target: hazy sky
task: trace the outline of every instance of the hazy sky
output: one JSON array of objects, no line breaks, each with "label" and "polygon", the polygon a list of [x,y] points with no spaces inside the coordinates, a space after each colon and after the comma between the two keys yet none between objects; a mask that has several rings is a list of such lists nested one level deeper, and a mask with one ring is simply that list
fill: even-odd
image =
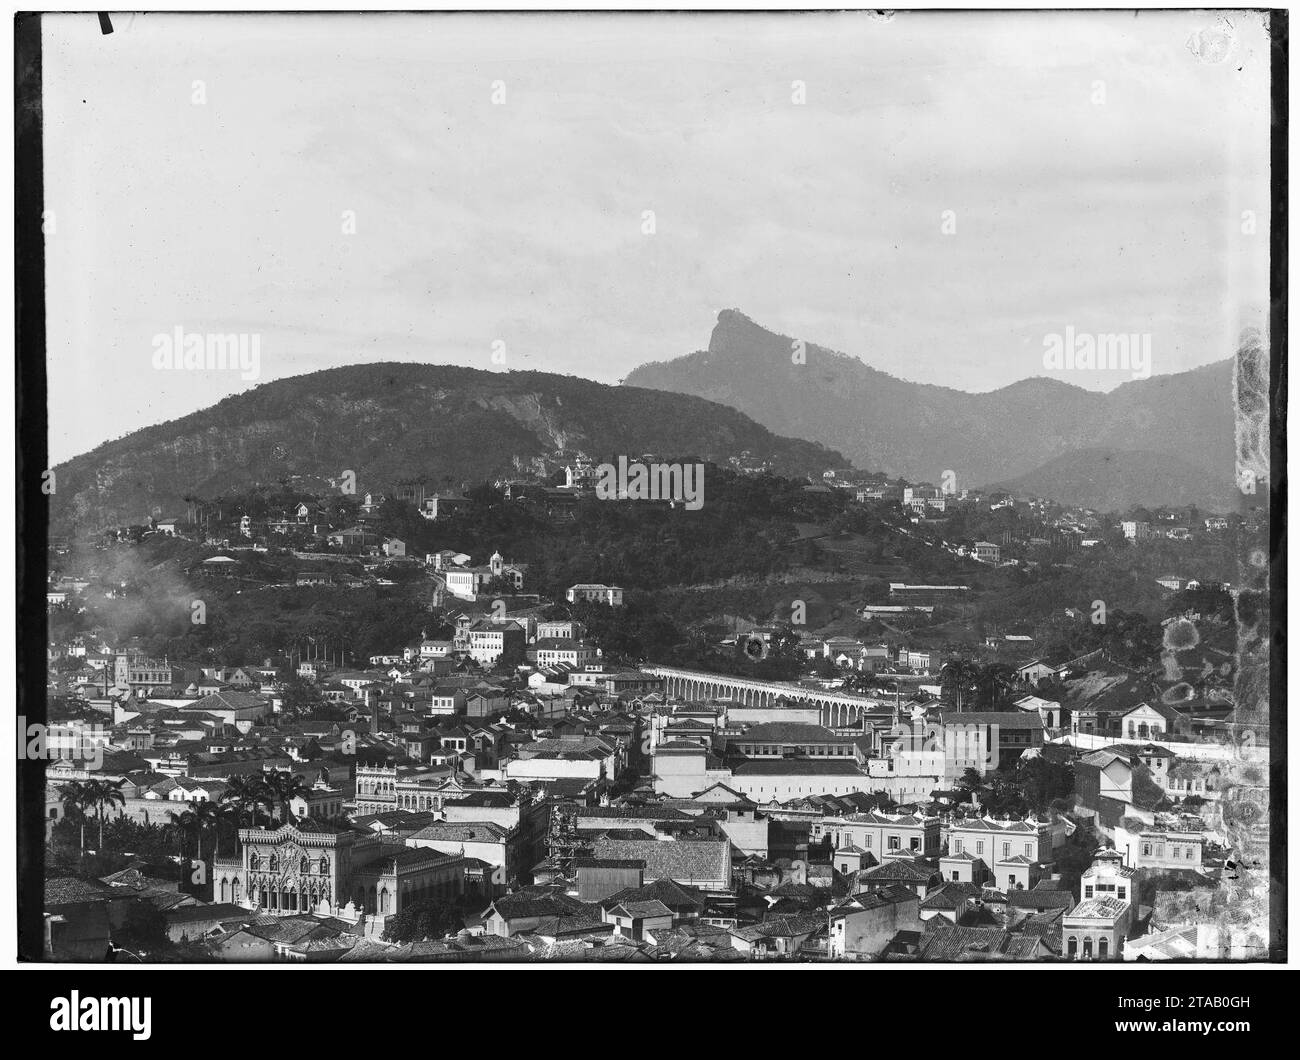
[{"label": "hazy sky", "polygon": [[[706,345],[719,308],[738,308],[769,328],[842,350],[903,378],[982,391],[1041,373],[1045,334],[1062,331],[1151,333],[1154,373],[1182,371],[1232,354],[1238,329],[1267,305],[1269,68],[1265,28],[1254,14],[1229,13],[1230,29],[1205,12],[898,15],[886,22],[865,14],[639,16],[114,16],[115,33],[103,37],[94,14],[43,19],[51,453],[57,462],[142,426],[177,417],[267,380],[365,360],[411,360],[563,372],[615,383],[642,361],[671,359]],[[260,335],[261,378],[247,383],[236,372],[155,370],[153,337],[175,330]],[[1108,390],[1128,375],[1074,372],[1066,381]],[[504,343],[505,365],[492,362],[493,342]]]}]

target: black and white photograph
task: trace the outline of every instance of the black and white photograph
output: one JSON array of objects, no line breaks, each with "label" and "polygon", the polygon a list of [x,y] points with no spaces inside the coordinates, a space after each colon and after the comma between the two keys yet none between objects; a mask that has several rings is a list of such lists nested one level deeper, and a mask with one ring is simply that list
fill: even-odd
[{"label": "black and white photograph", "polygon": [[[1286,965],[1285,488],[1288,12],[1278,9],[17,12],[15,16],[16,664],[14,961],[112,972],[116,980],[47,979],[36,1023],[149,1037],[147,1010],[106,1003],[154,967],[216,974],[258,964],[318,1006],[322,981],[293,977],[386,965],[725,971],[1108,970],[1103,1030],[1229,1034],[1250,1031],[1247,971]],[[1139,966],[1166,969],[1158,1003],[1112,996]],[[1054,1035],[1070,1026],[1067,981],[1023,982],[1003,999],[1056,988]],[[1216,974],[1213,999],[1176,968],[1191,963]]]}]

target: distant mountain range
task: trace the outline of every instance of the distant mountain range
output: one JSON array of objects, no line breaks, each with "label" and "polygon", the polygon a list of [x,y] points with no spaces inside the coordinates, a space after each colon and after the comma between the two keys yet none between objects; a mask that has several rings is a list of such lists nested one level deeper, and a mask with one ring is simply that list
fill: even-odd
[{"label": "distant mountain range", "polygon": [[995,485],[1017,495],[1068,499],[1068,503],[1107,512],[1121,511],[1137,505],[1149,507],[1181,507],[1192,505],[1223,512],[1235,510],[1239,497],[1231,482],[1216,487],[1203,469],[1168,453],[1095,448],[1068,452],[1025,474]]},{"label": "distant mountain range", "polygon": [[150,514],[183,515],[185,495],[213,497],[229,490],[301,480],[324,481],[355,470],[358,492],[381,491],[403,481],[421,480],[431,488],[484,480],[515,471],[514,459],[583,451],[596,461],[652,453],[665,460],[688,456],[720,462],[747,449],[755,460],[770,460],[778,472],[803,477],[846,463],[845,456],[813,442],[781,438],[735,410],[703,399],[544,373],[494,373],[459,367],[398,363],[381,363],[337,368],[271,382],[180,419],[140,430],[55,467],[56,492],[51,496],[51,532],[145,522]]},{"label": "distant mountain range", "polygon": [[988,393],[976,394],[898,379],[850,356],[805,343],[806,364],[793,363],[791,338],[767,330],[736,310],[720,312],[707,350],[637,367],[624,385],[687,393],[734,407],[778,434],[816,441],[844,452],[857,467],[937,484],[947,469],[956,472],[958,487],[1008,484],[1061,502],[1111,510],[1137,505],[1196,502],[1207,508],[1229,508],[1239,501],[1234,489],[1233,358],[1190,371],[1126,382],[1109,393],[1090,391],[1054,378],[1031,378]]}]

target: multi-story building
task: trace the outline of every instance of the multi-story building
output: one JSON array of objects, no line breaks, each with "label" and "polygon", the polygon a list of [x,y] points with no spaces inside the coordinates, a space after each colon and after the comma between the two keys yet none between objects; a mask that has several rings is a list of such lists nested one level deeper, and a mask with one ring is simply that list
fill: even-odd
[{"label": "multi-story building", "polygon": [[323,905],[333,912],[346,903],[355,857],[373,846],[352,831],[313,820],[306,820],[272,829],[248,828],[239,830],[240,851],[238,858],[218,859],[213,868],[214,899],[223,903],[230,903],[280,916],[300,915],[315,911]]},{"label": "multi-story building", "polygon": [[457,509],[469,503],[469,499],[461,495],[449,494],[436,494],[425,497],[420,508],[420,513],[425,519],[434,520],[448,517]]},{"label": "multi-story building", "polygon": [[1027,750],[1041,748],[1044,742],[1044,729],[1041,715],[1036,711],[1007,711],[961,712],[943,712],[926,725],[927,737],[943,752],[945,775],[954,780],[961,777],[969,767],[984,775],[1018,758]]},{"label": "multi-story building", "polygon": [[173,666],[165,659],[159,660],[140,655],[119,654],[113,658],[113,686],[120,690],[129,690],[131,694],[138,696],[149,696],[169,693],[180,686],[183,679],[183,672],[180,668]]},{"label": "multi-story building", "polygon": [[536,629],[536,636],[538,641],[551,640],[581,640],[584,632],[582,623],[572,620],[555,620],[551,621],[538,621]]},{"label": "multi-story building", "polygon": [[832,757],[851,758],[854,753],[854,737],[840,735],[822,726],[787,722],[771,722],[751,726],[740,735],[729,738],[727,748],[729,753],[742,755],[747,758],[823,758]]},{"label": "multi-story building", "polygon": [[887,858],[910,857],[937,854],[940,849],[940,818],[914,814],[891,814],[872,811],[840,817],[829,816],[812,823],[810,841],[820,843],[828,837],[836,850],[845,849],[851,845],[870,853],[876,862],[883,863]]},{"label": "multi-story building", "polygon": [[567,664],[581,669],[595,663],[599,657],[599,651],[593,646],[574,638],[539,638],[534,647],[536,654],[536,665],[540,667],[551,667],[562,664]]},{"label": "multi-story building", "polygon": [[526,631],[519,623],[512,621],[497,621],[489,619],[482,619],[469,626],[469,656],[482,666],[511,665],[524,661],[526,649]]},{"label": "multi-story building", "polygon": [[450,715],[465,714],[467,707],[466,703],[467,695],[464,689],[456,686],[435,686],[428,695],[428,713],[432,715]]},{"label": "multi-story building", "polygon": [[1167,772],[1164,783],[1165,789],[1170,796],[1177,799],[1196,797],[1209,801],[1217,800],[1220,796],[1219,789],[1222,782],[1221,770],[1217,764],[1210,762],[1200,762],[1193,760],[1182,760],[1175,763]]},{"label": "multi-story building", "polygon": [[1133,865],[1141,869],[1186,869],[1199,871],[1201,867],[1205,837],[1199,832],[1151,829],[1140,833],[1136,842],[1130,842],[1130,859]]},{"label": "multi-story building", "polygon": [[570,603],[583,602],[599,603],[611,606],[622,606],[624,591],[621,587],[596,583],[580,583],[570,587],[566,592],[566,598]]},{"label": "multi-story building", "polygon": [[505,589],[522,590],[527,565],[506,562],[498,551],[493,553],[487,565],[477,566],[461,565],[447,562],[446,553],[437,554],[439,558],[434,566],[442,573],[448,593],[460,599],[475,601],[494,581],[503,580],[506,584]]},{"label": "multi-story building", "polygon": [[1137,869],[1125,863],[1123,853],[1114,849],[1101,849],[1095,853],[1092,864],[1083,872],[1080,882],[1081,899],[1085,900],[1097,897],[1112,897],[1131,904],[1135,899]]},{"label": "multi-story building", "polygon": [[295,817],[322,820],[331,820],[343,814],[344,791],[340,788],[332,787],[326,783],[317,781],[308,792],[290,799],[289,806]]},{"label": "multi-story building", "polygon": [[1110,895],[1083,900],[1064,916],[1062,923],[1062,937],[1066,959],[1073,960],[1121,960],[1131,904]]},{"label": "multi-story building", "polygon": [[999,890],[1029,889],[1048,872],[1047,867],[1053,860],[1053,837],[1051,824],[1032,820],[977,818],[953,822],[949,830],[948,851],[940,866],[946,880],[975,883],[993,880]]},{"label": "multi-story building", "polygon": [[418,902],[436,899],[449,903],[465,892],[466,856],[431,849],[381,844],[377,854],[354,866],[349,885],[352,905],[357,912],[366,914],[379,928],[387,916],[402,912],[405,907]]}]

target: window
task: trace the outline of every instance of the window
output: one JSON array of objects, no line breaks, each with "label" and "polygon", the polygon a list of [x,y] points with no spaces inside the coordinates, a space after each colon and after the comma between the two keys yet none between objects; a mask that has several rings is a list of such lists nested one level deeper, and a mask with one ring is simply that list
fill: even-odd
[{"label": "window", "polygon": [[1117,894],[1118,898],[1122,900],[1126,900],[1126,888],[1120,885],[1117,889]]},{"label": "window", "polygon": [[1067,945],[1067,956],[1073,958],[1076,956],[1078,948],[1077,936],[1070,936]]},{"label": "window", "polygon": [[899,850],[901,846],[899,837],[895,835],[888,836],[888,850]]},{"label": "window", "polygon": [[1032,844],[1026,843],[1024,847],[1024,852],[1025,856],[1032,857]]},{"label": "window", "polygon": [[961,853],[963,850],[963,841],[960,839],[954,839],[954,853]]},{"label": "window", "polygon": [[1151,845],[1148,843],[1144,843],[1142,846],[1142,852],[1144,857],[1149,857],[1151,854]]},{"label": "window", "polygon": [[909,841],[909,850],[916,851],[920,850],[920,839],[917,837],[911,837]]},{"label": "window", "polygon": [[983,855],[984,851],[984,845],[983,841],[977,841],[976,846],[976,855]]},{"label": "window", "polygon": [[1002,850],[1003,857],[1005,858],[1010,856],[1010,852],[1011,844],[1008,842],[1004,842]]},{"label": "window", "polygon": [[1085,898],[1088,899],[1092,898],[1094,894],[1093,886],[1089,885],[1085,887]]},{"label": "window", "polygon": [[1098,950],[1098,957],[1105,960],[1108,956],[1108,939],[1104,938],[1099,939]]}]

